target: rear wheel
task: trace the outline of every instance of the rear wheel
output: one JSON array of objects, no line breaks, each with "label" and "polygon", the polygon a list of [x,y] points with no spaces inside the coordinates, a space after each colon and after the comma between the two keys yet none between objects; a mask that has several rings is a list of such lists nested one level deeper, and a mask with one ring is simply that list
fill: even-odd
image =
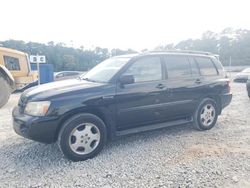
[{"label": "rear wheel", "polygon": [[218,110],[216,102],[212,99],[208,98],[202,100],[193,116],[194,120],[194,127],[199,130],[207,130],[211,129],[215,125],[218,118]]},{"label": "rear wheel", "polygon": [[5,79],[0,75],[0,108],[4,106],[7,103],[11,93],[11,90],[9,85]]},{"label": "rear wheel", "polygon": [[103,148],[106,142],[107,138],[107,134],[106,127],[104,123],[101,119],[94,115],[90,114],[84,114],[79,114],[74,116],[64,123],[64,124],[60,131],[58,138],[58,144],[61,150],[65,156],[69,159],[73,161],[82,161],[91,158],[95,157]]}]

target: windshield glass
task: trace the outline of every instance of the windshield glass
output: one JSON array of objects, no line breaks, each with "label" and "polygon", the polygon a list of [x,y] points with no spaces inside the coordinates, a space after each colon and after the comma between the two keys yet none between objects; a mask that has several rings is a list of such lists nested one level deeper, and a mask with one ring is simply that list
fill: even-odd
[{"label": "windshield glass", "polygon": [[245,69],[241,72],[246,73],[250,73],[250,68],[246,68],[248,69]]},{"label": "windshield glass", "polygon": [[124,66],[126,62],[128,62],[130,58],[111,58],[104,61],[97,65],[84,75],[80,78],[83,79],[96,82],[109,82],[110,79]]}]

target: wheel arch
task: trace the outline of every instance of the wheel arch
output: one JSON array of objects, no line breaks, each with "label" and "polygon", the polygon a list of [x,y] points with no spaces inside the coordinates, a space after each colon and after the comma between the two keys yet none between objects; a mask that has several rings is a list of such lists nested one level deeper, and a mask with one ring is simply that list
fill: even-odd
[{"label": "wheel arch", "polygon": [[200,103],[203,99],[208,98],[209,98],[215,101],[218,112],[218,115],[220,115],[222,111],[222,106],[220,97],[216,95],[208,95],[203,97],[200,99]]},{"label": "wheel arch", "polygon": [[104,110],[97,108],[77,108],[79,109],[74,109],[67,112],[60,118],[58,126],[56,131],[55,138],[54,137],[55,141],[58,139],[58,136],[63,124],[70,118],[78,114],[86,113],[94,115],[101,119],[104,123],[107,129],[108,138],[110,138],[114,135],[111,134],[112,125],[112,121],[107,116],[107,115]]}]

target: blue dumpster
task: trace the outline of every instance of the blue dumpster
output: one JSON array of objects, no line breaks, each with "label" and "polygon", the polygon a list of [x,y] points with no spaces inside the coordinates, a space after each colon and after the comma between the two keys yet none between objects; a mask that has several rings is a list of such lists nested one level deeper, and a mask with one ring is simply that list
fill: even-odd
[{"label": "blue dumpster", "polygon": [[[48,64],[43,63],[39,64],[40,72],[40,83],[42,84],[52,82],[54,81],[54,68],[52,64]],[[33,63],[31,63],[31,70],[37,70],[37,64]]]}]

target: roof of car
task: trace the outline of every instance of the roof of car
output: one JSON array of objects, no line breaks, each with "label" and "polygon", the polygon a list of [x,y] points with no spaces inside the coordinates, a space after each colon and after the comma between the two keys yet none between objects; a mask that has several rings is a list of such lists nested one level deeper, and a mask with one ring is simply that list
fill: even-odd
[{"label": "roof of car", "polygon": [[132,53],[134,54],[128,54],[115,56],[112,58],[130,58],[140,55],[140,53]]},{"label": "roof of car", "polygon": [[116,59],[116,57],[121,58],[119,57],[124,58],[130,58],[138,56],[151,55],[160,55],[158,54],[166,55],[164,54],[173,55],[182,55],[199,56],[206,56],[219,57],[219,55],[208,52],[198,51],[179,50],[168,50],[166,51],[148,51],[140,53],[129,54],[123,55],[115,56]]}]

